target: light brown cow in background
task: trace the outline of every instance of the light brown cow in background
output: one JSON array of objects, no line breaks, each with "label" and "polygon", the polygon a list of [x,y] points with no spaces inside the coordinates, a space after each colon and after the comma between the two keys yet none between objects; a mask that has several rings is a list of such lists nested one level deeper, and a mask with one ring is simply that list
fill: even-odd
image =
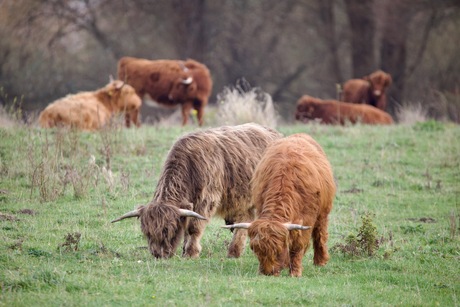
[{"label": "light brown cow in background", "polygon": [[343,89],[340,101],[352,103],[359,103],[368,104],[385,111],[387,106],[386,89],[391,85],[392,81],[391,75],[381,70],[377,70],[371,74],[360,79],[353,79],[349,80],[343,84]]},{"label": "light brown cow in background", "polygon": [[60,127],[61,126],[74,127],[78,129],[91,131],[96,130],[107,124],[113,115],[124,112],[134,112],[140,108],[141,104],[141,100],[132,87],[119,80],[114,80],[101,89],[90,92],[82,92],[75,94],[68,95],[50,104],[40,113],[39,120],[40,126],[44,128]]},{"label": "light brown cow in background", "polygon": [[[212,91],[212,80],[209,70],[205,65],[194,60],[189,59],[185,61],[175,60],[151,60],[129,57],[122,57],[118,63],[118,78],[126,82],[135,88],[138,95],[148,104],[152,103],[156,106],[168,108],[174,108],[181,104],[182,110],[183,125],[187,124],[192,108],[197,111],[198,124],[201,126],[203,122],[204,109],[207,104]],[[139,123],[138,112],[134,112],[127,114],[126,121],[127,125],[131,122]]]},{"label": "light brown cow in background", "polygon": [[304,122],[311,120],[319,120],[321,124],[344,125],[348,123],[354,124],[359,123],[373,125],[386,125],[393,124],[394,122],[391,115],[381,110],[369,105],[361,104],[348,103],[335,100],[324,100],[305,95],[298,100],[295,115],[296,120]]},{"label": "light brown cow in background", "polygon": [[259,269],[262,274],[278,276],[283,268],[289,268],[291,276],[298,277],[302,275],[302,259],[310,245],[310,240],[313,239],[314,255],[314,264],[320,266],[326,265],[329,259],[327,244],[328,236],[328,216],[332,208],[336,189],[331,166],[322,148],[316,141],[306,134],[295,134],[275,141],[267,148],[255,171],[251,182],[252,192],[252,201],[256,207],[257,219],[251,223],[240,223],[223,227],[228,228],[243,228],[248,229],[251,248],[259,260]]}]

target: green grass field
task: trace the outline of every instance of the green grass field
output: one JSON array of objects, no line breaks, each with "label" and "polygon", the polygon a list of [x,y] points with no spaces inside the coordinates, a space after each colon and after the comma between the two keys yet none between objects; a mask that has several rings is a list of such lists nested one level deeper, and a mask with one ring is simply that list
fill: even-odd
[{"label": "green grass field", "polygon": [[[287,135],[303,131],[311,135],[323,146],[331,162],[338,185],[338,190],[330,218],[329,234],[330,263],[321,269],[312,265],[312,249],[304,257],[302,278],[291,278],[285,270],[279,278],[258,275],[258,261],[248,246],[240,259],[226,259],[226,248],[231,238],[230,231],[220,228],[224,221],[214,218],[207,228],[202,241],[203,250],[199,259],[183,259],[179,255],[167,260],[156,260],[150,255],[136,219],[110,224],[111,220],[141,204],[145,204],[151,200],[167,152],[177,137],[197,127],[143,127],[139,129],[115,129],[94,133],[62,132],[23,127],[0,128],[0,306],[254,306],[258,305],[277,306],[311,305],[320,306],[460,306],[460,126],[429,121],[412,125],[335,127],[315,125],[280,126],[278,130]],[[353,254],[349,252],[350,238],[358,236],[365,216],[370,217],[379,243],[372,256],[363,253]]]}]

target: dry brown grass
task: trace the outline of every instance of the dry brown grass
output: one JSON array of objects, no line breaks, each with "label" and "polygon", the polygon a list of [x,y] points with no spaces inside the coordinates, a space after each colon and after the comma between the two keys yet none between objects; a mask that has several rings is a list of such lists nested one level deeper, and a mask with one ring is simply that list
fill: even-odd
[{"label": "dry brown grass", "polygon": [[417,122],[423,122],[428,120],[428,110],[420,103],[415,103],[413,104],[406,104],[402,105],[397,108],[396,113],[397,122],[401,124],[405,124],[409,125],[413,124]]}]

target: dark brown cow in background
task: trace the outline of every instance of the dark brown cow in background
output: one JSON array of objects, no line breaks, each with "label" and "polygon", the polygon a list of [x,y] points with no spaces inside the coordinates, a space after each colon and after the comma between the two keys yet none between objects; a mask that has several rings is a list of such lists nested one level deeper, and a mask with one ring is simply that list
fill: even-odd
[{"label": "dark brown cow in background", "polygon": [[353,79],[349,80],[344,83],[341,97],[341,101],[353,103],[359,103],[368,104],[385,111],[386,110],[387,100],[385,91],[392,84],[392,79],[390,75],[381,70],[377,70],[371,74],[360,79]]},{"label": "dark brown cow in background", "polygon": [[[210,73],[208,69],[205,65],[193,60],[189,59],[185,61],[175,60],[151,60],[128,57],[122,57],[118,63],[118,78],[126,82],[135,88],[138,95],[145,101],[152,101],[162,107],[170,108],[174,108],[178,105],[182,105],[182,113],[183,125],[187,124],[192,108],[197,111],[198,124],[202,126],[204,110],[212,91],[212,81]],[[126,124],[129,126],[132,121],[137,125],[141,124],[139,123],[138,112],[129,114],[126,118]]]},{"label": "dark brown cow in background", "polygon": [[[250,200],[251,196],[249,187],[253,172],[266,147],[282,135],[274,130],[255,124],[244,124],[244,125],[213,128],[190,133],[177,140],[169,152],[157,185],[153,199],[150,203],[124,215],[113,222],[129,217],[139,217],[142,231],[148,240],[150,252],[157,258],[169,258],[174,254],[182,238],[184,238],[183,257],[198,257],[201,250],[200,241],[209,218],[215,215],[222,217],[226,223],[250,222],[254,219],[255,209]],[[228,249],[228,257],[239,257],[244,249],[247,234],[247,230],[236,230]],[[187,216],[193,217],[187,220]]]},{"label": "dark brown cow in background", "polygon": [[296,120],[307,122],[310,120],[319,120],[321,124],[344,125],[348,123],[354,124],[359,123],[373,125],[388,125],[394,123],[391,115],[381,110],[369,105],[361,104],[348,103],[335,100],[324,100],[305,95],[298,100],[295,115]]},{"label": "dark brown cow in background", "polygon": [[309,136],[305,134],[295,134],[276,141],[267,148],[260,162],[257,166],[251,183],[252,189],[252,202],[256,205],[257,219],[251,223],[243,223],[224,226],[226,228],[243,228],[248,229],[251,248],[258,258],[259,262],[259,269],[262,274],[278,276],[283,268],[289,268],[291,276],[302,276],[302,259],[310,245],[311,238],[313,239],[314,255],[314,264],[320,266],[326,265],[329,259],[327,244],[328,236],[328,216],[332,208],[336,189],[331,166],[324,152],[319,144]]}]

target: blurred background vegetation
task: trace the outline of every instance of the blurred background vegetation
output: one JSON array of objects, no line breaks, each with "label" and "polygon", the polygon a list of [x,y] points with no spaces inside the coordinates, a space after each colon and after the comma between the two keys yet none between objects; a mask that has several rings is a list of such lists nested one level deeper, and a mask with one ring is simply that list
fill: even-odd
[{"label": "blurred background vegetation", "polygon": [[219,92],[243,78],[253,86],[259,87],[271,95],[278,111],[285,121],[292,121],[296,102],[301,95],[306,94],[325,99],[337,97],[336,85],[353,77],[361,77],[379,69],[391,73],[394,82],[389,91],[389,112],[394,114],[400,106],[415,104],[423,107],[432,118],[445,119],[460,122],[460,1],[456,0],[249,0],[240,1],[222,0],[0,0],[0,99],[3,106],[13,103],[21,104],[25,116],[39,112],[50,102],[69,93],[100,88],[108,82],[110,73],[116,77],[116,65],[119,58],[126,55],[152,59],[181,59],[192,58],[205,63],[210,69],[215,83],[210,103],[215,105]]}]

